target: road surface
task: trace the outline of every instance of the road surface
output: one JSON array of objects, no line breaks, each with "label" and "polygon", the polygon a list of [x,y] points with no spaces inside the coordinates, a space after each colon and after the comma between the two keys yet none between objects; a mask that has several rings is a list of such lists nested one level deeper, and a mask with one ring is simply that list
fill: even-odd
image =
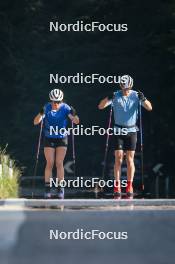
[{"label": "road surface", "polygon": [[[121,210],[114,210],[107,207],[102,210],[97,207],[92,210],[87,208],[85,210],[69,208],[65,210],[61,209],[37,208],[37,209],[18,207],[5,207],[1,206],[0,215],[0,264],[33,264],[72,263],[70,264],[105,263],[156,264],[170,264],[174,263],[175,255],[175,209],[165,209],[167,210],[143,208],[141,210],[124,208]],[[80,229],[85,232],[93,230],[98,230],[105,233],[109,232],[127,232],[128,239],[101,240],[96,238],[96,240],[50,239],[50,230],[66,232],[75,230]]]}]

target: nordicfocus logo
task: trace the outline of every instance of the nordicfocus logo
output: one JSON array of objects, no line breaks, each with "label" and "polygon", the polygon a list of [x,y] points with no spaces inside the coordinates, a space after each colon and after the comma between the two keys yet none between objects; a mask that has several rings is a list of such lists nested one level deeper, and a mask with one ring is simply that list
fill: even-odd
[{"label": "nordicfocus logo", "polygon": [[[104,188],[105,186],[109,188],[112,188],[118,186],[116,180],[105,180],[107,181],[97,178],[85,179],[82,177],[78,177],[75,179],[70,180],[72,179],[63,180],[59,181],[57,177],[56,179],[50,178],[50,188],[55,187],[57,188],[59,186],[63,188],[85,188],[95,188],[98,183],[98,185],[100,188]],[[120,185],[123,188],[127,187],[127,180],[121,180]]]},{"label": "nordicfocus logo", "polygon": [[54,22],[50,21],[49,26],[49,31],[52,32],[74,32],[93,32],[97,31],[102,32],[108,31],[106,32],[127,32],[128,30],[128,25],[126,24],[111,24],[113,23],[106,24],[95,21],[90,23],[84,23],[84,21],[77,21],[74,23],[67,23],[69,24],[61,23],[57,22],[59,21]]},{"label": "nordicfocus logo", "polygon": [[57,126],[50,126],[49,129],[49,135],[51,136],[55,135],[56,136],[60,135],[63,136],[71,135],[72,133],[76,136],[82,136],[84,135],[89,136],[93,136],[97,134],[101,136],[105,135],[106,134],[110,136],[115,135],[127,135],[128,133],[128,129],[126,128],[116,128],[118,127],[110,128],[106,129],[98,126],[86,127],[85,129],[83,125],[77,125],[76,127],[72,128],[73,127],[67,128],[60,128]]},{"label": "nordicfocus logo", "polygon": [[96,229],[98,230],[90,230],[86,231],[83,229],[77,229],[74,231],[61,231],[57,229],[56,230],[50,229],[49,235],[49,239],[52,240],[127,240],[128,238],[128,233],[126,232],[122,232],[110,231],[106,232]]},{"label": "nordicfocus logo", "polygon": [[125,77],[121,76],[111,75],[105,76],[98,73],[94,73],[92,74],[86,75],[83,73],[77,73],[74,75],[69,75],[67,76],[63,75],[59,75],[57,72],[56,74],[50,73],[50,77],[49,78],[50,84],[89,84],[93,84],[98,83],[103,84],[107,83],[108,84],[116,84],[125,83],[126,81]]}]

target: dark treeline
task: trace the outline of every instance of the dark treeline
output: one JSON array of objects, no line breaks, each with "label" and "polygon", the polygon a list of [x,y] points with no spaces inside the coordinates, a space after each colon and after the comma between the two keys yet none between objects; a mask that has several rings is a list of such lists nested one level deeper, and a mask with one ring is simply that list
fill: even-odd
[{"label": "dark treeline", "polygon": [[[83,84],[55,85],[49,83],[49,73],[58,73],[66,75],[74,74],[78,72],[90,73],[113,74],[121,75],[127,73],[134,77],[135,89],[142,90],[148,98],[152,101],[154,110],[152,113],[144,113],[145,164],[155,164],[159,162],[165,164],[166,173],[173,175],[174,169],[174,126],[173,109],[175,89],[174,84],[174,56],[175,48],[173,44],[174,34],[174,17],[175,7],[173,1],[145,1],[135,0],[131,1],[115,0],[80,0],[74,1],[52,0],[1,0],[0,5],[0,53],[1,61],[0,65],[1,113],[1,125],[0,142],[1,146],[9,144],[8,150],[19,162],[21,166],[26,167],[25,174],[31,174],[35,155],[38,132],[38,128],[33,127],[33,117],[48,99],[48,94],[51,89],[59,87],[64,91],[66,101],[77,109],[83,125],[88,126],[92,124],[107,127],[108,109],[103,112],[98,111],[97,104],[102,97],[119,88],[117,85],[95,84],[91,85]],[[90,169],[100,166],[103,157],[105,138],[97,136],[95,137],[76,137],[76,146],[80,173],[90,173]],[[98,21],[102,23],[121,23],[128,24],[128,31],[115,33],[101,32],[86,33],[82,32],[49,32],[49,21],[59,21],[63,23],[72,23],[81,20],[85,22]]]}]

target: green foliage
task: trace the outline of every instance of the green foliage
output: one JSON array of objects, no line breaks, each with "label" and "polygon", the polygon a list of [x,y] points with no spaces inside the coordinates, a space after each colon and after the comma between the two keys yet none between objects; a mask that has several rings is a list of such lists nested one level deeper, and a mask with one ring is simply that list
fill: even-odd
[{"label": "green foliage", "polygon": [[1,160],[0,167],[0,198],[14,198],[18,197],[18,180],[21,174],[21,173],[20,169],[16,166],[15,161],[10,159],[10,157],[6,152],[6,148],[2,150],[0,147],[0,162]]}]

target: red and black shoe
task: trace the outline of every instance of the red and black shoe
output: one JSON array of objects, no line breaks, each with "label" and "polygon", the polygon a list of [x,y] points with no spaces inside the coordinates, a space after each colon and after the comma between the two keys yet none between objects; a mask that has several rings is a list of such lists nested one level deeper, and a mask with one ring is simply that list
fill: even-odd
[{"label": "red and black shoe", "polygon": [[127,184],[126,191],[127,198],[131,198],[132,199],[134,195],[132,183],[133,182],[129,182],[128,180]]},{"label": "red and black shoe", "polygon": [[121,197],[121,187],[119,186],[114,186],[114,198],[116,199],[120,199]]}]

